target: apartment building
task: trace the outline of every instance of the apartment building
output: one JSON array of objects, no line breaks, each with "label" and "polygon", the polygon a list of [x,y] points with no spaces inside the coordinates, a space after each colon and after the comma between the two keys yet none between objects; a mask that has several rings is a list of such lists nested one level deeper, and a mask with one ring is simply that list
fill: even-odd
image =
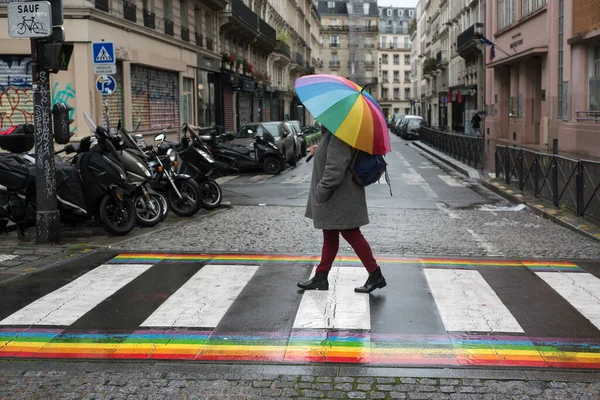
[{"label": "apartment building", "polygon": [[409,33],[409,23],[415,16],[415,8],[407,8],[379,7],[379,14],[380,18],[379,31],[380,35],[379,40],[378,56],[380,88],[380,105],[386,115],[399,114],[409,114],[411,109],[412,86],[411,79],[411,41]]},{"label": "apartment building", "polygon": [[379,98],[378,75],[378,59],[379,13],[376,0],[356,0],[354,1],[318,1],[318,10],[321,16],[320,42],[322,43],[319,72],[342,76],[347,78],[362,86],[368,85],[365,90]]},{"label": "apartment building", "polygon": [[489,112],[486,118],[487,158],[489,168],[494,160],[494,143],[517,145],[544,151],[552,149],[555,139],[560,152],[575,158],[600,155],[600,1],[596,0],[493,0],[486,6],[486,24],[495,45],[495,57],[487,65],[486,80],[487,84],[486,97]]},{"label": "apartment building", "polygon": [[[205,125],[216,124],[233,131],[246,122],[279,119],[289,114],[293,96],[293,79],[311,71],[305,60],[310,60],[311,29],[320,23],[309,0],[64,0],[66,40],[74,43],[74,51],[68,71],[51,75],[52,102],[66,102],[74,108],[72,129],[79,136],[89,135],[83,119],[83,111],[90,113],[96,122],[115,128],[120,119],[128,129],[141,120],[140,131],[150,134],[168,128],[170,132],[178,132],[183,122]],[[0,6],[0,130],[18,123],[33,123],[30,40],[8,38],[7,8]],[[109,96],[101,96],[96,89],[92,65],[91,42],[104,40],[115,42],[117,60],[116,91]],[[282,62],[276,52],[278,35],[290,38],[290,55],[284,53]]]},{"label": "apartment building", "polygon": [[416,22],[417,32],[415,36],[419,41],[418,57],[413,60],[413,67],[420,69],[420,100],[422,104],[421,112],[423,117],[433,126],[446,130],[467,134],[471,133],[470,119],[475,112],[483,110],[484,106],[483,90],[484,86],[484,46],[480,38],[483,33],[484,8],[482,0],[421,0],[418,5],[419,17]]}]

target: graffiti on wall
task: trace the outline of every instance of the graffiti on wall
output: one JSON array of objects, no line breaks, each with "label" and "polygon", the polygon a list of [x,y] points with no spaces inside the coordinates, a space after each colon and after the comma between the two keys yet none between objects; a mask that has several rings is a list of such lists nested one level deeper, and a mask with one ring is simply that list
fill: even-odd
[{"label": "graffiti on wall", "polygon": [[179,100],[179,78],[177,73],[169,71],[158,70],[137,65],[131,65],[132,116],[135,126],[139,117],[141,119],[140,130],[156,130],[168,127],[174,128],[179,126],[179,115],[180,111]]},{"label": "graffiti on wall", "polygon": [[[70,82],[63,86],[58,82],[54,82],[52,89],[52,106],[56,103],[65,103],[74,108],[69,113],[69,119],[75,119],[75,102],[76,92],[74,86]],[[77,128],[75,122],[69,126],[71,127],[71,132],[76,132]]]},{"label": "graffiti on wall", "polygon": [[31,58],[20,56],[0,56],[0,130],[4,130],[13,125],[28,123],[33,124],[33,99],[31,69]]}]

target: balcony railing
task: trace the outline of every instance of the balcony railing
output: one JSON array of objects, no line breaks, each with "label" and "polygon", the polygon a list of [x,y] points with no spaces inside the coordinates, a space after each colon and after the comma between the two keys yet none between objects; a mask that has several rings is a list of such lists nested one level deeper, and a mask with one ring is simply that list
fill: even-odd
[{"label": "balcony railing", "polygon": [[95,8],[102,11],[109,12],[110,7],[109,6],[109,0],[95,0],[94,2]]},{"label": "balcony railing", "polygon": [[174,24],[171,20],[164,18],[164,30],[165,34],[172,36],[174,36]]},{"label": "balcony railing", "polygon": [[270,25],[265,21],[263,19],[259,18],[259,31],[260,33],[271,41],[276,43],[276,30]]},{"label": "balcony railing", "polygon": [[338,42],[330,42],[329,45],[329,47],[334,48],[338,48],[340,47],[340,43]]},{"label": "balcony railing", "polygon": [[365,61],[364,63],[366,68],[373,68],[375,66],[375,62],[373,61]]},{"label": "balcony railing", "polygon": [[181,27],[181,38],[184,42],[185,41],[189,42],[190,38],[190,33],[189,28],[185,27]]},{"label": "balcony railing", "polygon": [[214,42],[212,38],[207,37],[206,40],[206,49],[212,51],[214,50]]},{"label": "balcony railing", "polygon": [[380,29],[380,33],[393,34],[404,35],[408,35],[408,28],[404,29],[401,28],[403,27],[393,27],[385,26],[387,27],[383,27]]},{"label": "balcony railing", "polygon": [[339,60],[337,61],[329,61],[329,66],[332,68],[339,68],[340,66],[340,62]]},{"label": "balcony railing", "polygon": [[152,12],[148,10],[143,10],[143,12],[144,26],[153,29],[155,29],[155,14]]},{"label": "balcony railing", "polygon": [[202,47],[203,47],[203,35],[201,34],[196,33],[195,36],[195,42],[197,46]]},{"label": "balcony railing", "polygon": [[349,30],[349,26],[347,25],[323,25],[322,28],[323,30],[330,31],[347,31]]},{"label": "balcony railing", "polygon": [[458,35],[457,40],[457,50],[462,48],[466,46],[471,43],[471,42],[475,37],[475,25],[472,25],[460,34]]},{"label": "balcony railing", "polygon": [[137,8],[135,4],[129,1],[124,1],[123,4],[123,15],[124,19],[135,23],[137,20]]},{"label": "balcony railing", "polygon": [[236,17],[249,26],[255,30],[259,29],[259,19],[257,15],[240,0],[231,0],[231,9],[232,15]]},{"label": "balcony railing", "polygon": [[302,66],[304,66],[304,59],[302,55],[298,52],[294,52],[294,62],[299,65]]},{"label": "balcony railing", "polygon": [[375,47],[375,44],[373,43],[365,43],[364,46],[364,48],[371,49]]},{"label": "balcony railing", "polygon": [[276,43],[275,50],[273,51],[278,52],[286,55],[289,57],[291,57],[291,53],[290,46],[284,42],[280,40],[277,40]]}]

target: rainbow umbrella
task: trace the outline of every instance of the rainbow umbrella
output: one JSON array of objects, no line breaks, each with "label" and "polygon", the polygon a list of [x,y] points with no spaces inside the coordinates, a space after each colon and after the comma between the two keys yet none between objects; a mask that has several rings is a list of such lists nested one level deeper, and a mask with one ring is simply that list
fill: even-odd
[{"label": "rainbow umbrella", "polygon": [[391,150],[390,142],[386,120],[381,108],[371,95],[354,82],[339,76],[322,74],[304,76],[296,80],[295,88],[301,102],[318,121],[336,136],[353,147],[373,155],[384,155]]}]

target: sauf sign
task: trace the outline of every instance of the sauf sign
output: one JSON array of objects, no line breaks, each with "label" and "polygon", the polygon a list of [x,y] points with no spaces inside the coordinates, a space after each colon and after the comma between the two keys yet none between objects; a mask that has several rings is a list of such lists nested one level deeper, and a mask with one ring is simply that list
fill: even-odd
[{"label": "sauf sign", "polygon": [[35,1],[24,3],[10,3],[8,6],[8,14],[9,36],[15,38],[44,38],[52,35],[52,18],[51,5],[49,1]]}]

